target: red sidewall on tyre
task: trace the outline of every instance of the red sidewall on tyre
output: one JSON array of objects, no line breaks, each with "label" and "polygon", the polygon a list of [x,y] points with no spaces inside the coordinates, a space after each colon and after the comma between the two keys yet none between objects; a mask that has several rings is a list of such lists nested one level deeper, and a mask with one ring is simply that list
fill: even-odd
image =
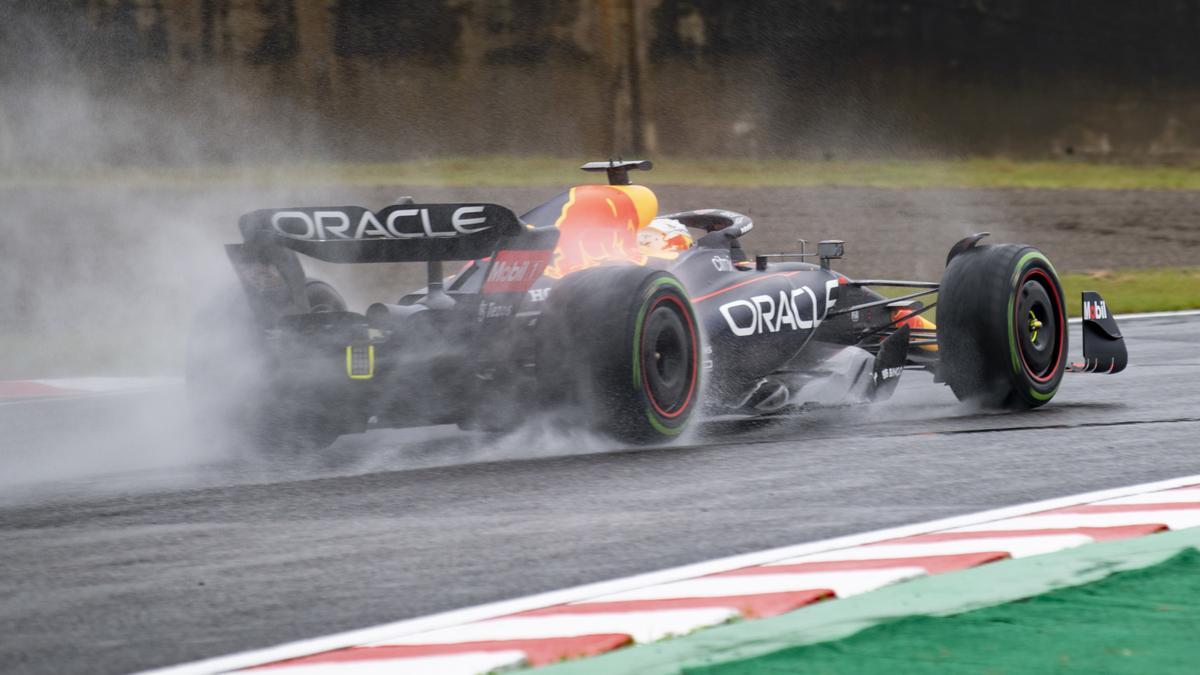
[{"label": "red sidewall on tyre", "polygon": [[586,413],[585,422],[594,429],[632,443],[653,443],[674,439],[685,429],[700,401],[702,337],[686,291],[677,278],[666,272],[631,266],[596,267],[568,275],[553,288],[542,317],[539,347],[539,375],[552,402],[567,401]]},{"label": "red sidewall on tyre", "polygon": [[972,400],[989,407],[1016,409],[1036,407],[1048,402],[1056,393],[1065,370],[1068,347],[1066,308],[1062,286],[1049,260],[1039,251],[1028,246],[996,245],[971,248],[952,259],[944,274],[939,292],[937,324],[941,375],[960,400]]}]

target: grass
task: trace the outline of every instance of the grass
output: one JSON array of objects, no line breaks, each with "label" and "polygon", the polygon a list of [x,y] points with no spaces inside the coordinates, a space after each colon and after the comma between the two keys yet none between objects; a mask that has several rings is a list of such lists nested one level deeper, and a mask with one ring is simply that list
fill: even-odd
[{"label": "grass", "polygon": [[[1111,313],[1122,314],[1182,310],[1200,308],[1200,267],[1190,268],[1167,268],[1104,270],[1079,273],[1068,273],[1061,276],[1069,317],[1081,316],[1081,291],[1097,291],[1104,298]],[[907,288],[873,287],[887,297],[895,297],[914,291]],[[936,306],[924,315],[936,322]],[[927,304],[936,300],[937,295],[918,298]]]},{"label": "grass", "polygon": [[1086,290],[1098,292],[1104,297],[1111,313],[1132,313],[1166,311],[1200,308],[1200,268],[1151,268],[1065,274],[1062,279],[1071,316],[1079,316],[1080,310],[1079,292]]},{"label": "grass", "polygon": [[[1001,158],[950,160],[845,160],[823,161],[783,160],[715,160],[666,158],[658,160],[656,169],[641,180],[652,185],[677,185],[759,187],[864,186],[884,188],[993,188],[1183,190],[1200,189],[1200,165],[1171,166],[1070,161],[1019,161]],[[584,158],[496,156],[426,159],[389,163],[298,163],[283,165],[219,165],[185,168],[122,168],[98,167],[68,172],[0,170],[0,187],[93,187],[99,185],[120,185],[139,188],[204,188],[218,186],[310,186],[333,185],[368,187],[394,185],[431,186],[523,186],[552,185],[603,180],[598,176],[586,178],[576,169]]]}]

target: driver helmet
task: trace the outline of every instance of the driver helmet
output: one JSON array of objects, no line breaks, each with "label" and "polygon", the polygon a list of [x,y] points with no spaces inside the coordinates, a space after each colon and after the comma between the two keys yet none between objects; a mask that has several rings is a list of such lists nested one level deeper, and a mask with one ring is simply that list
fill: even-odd
[{"label": "driver helmet", "polygon": [[669,218],[656,218],[638,231],[637,240],[639,247],[645,254],[653,256],[668,256],[673,257],[679,253],[687,250],[693,246],[693,238],[685,225],[680,221]]}]

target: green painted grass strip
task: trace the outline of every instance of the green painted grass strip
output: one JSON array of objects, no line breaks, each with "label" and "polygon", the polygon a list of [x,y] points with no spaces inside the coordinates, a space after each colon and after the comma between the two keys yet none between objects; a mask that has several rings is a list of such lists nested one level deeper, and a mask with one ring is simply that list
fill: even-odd
[{"label": "green painted grass strip", "polygon": [[675,675],[694,668],[753,658],[795,647],[843,639],[870,627],[916,615],[949,616],[1039,595],[1061,588],[1089,583],[1119,572],[1157,565],[1186,549],[1200,547],[1200,528],[1119,541],[1099,543],[1057,553],[996,563],[969,570],[913,580],[854,597],[819,604],[773,618],[741,622],[697,632],[693,635],[620,650],[598,657],[559,664],[540,670],[548,675],[589,675],[635,673],[642,675]]},{"label": "green painted grass strip", "polygon": [[[648,174],[637,173],[633,179],[652,185],[687,185],[737,187],[796,187],[847,186],[898,189],[933,188],[1106,189],[1156,190],[1200,190],[1200,169],[1195,165],[1162,165],[1070,160],[1022,161],[994,157],[953,160],[852,160],[818,161],[787,159],[763,160],[654,157],[655,170]],[[99,185],[122,185],[144,188],[202,189],[222,185],[253,186],[312,186],[327,185],[382,186],[535,186],[587,182],[576,168],[586,157],[500,155],[472,157],[435,157],[387,163],[313,163],[209,165],[182,167],[116,167],[97,165],[69,170],[30,169],[0,171],[0,188],[25,187],[93,187]]]},{"label": "green painted grass strip", "polygon": [[1070,672],[1139,675],[1146,673],[1195,673],[1200,665],[1200,551],[1190,547],[1157,565],[1118,573],[1087,584],[1055,590],[1022,600],[946,617],[915,616],[879,625],[841,640],[787,649],[757,657],[684,670],[687,675],[767,675],[780,673],[846,675],[892,675],[897,672],[936,675]]}]

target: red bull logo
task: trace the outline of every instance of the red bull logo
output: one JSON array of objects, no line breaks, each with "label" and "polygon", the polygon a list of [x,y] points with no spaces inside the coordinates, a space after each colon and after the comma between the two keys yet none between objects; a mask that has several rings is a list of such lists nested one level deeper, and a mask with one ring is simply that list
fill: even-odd
[{"label": "red bull logo", "polygon": [[553,261],[546,269],[545,275],[557,279],[576,271],[600,265],[614,260],[645,264],[647,256],[640,251],[637,239],[638,229],[652,220],[657,212],[657,200],[652,191],[642,186],[587,185],[571,189],[561,214],[554,225],[560,229],[560,237]]}]

